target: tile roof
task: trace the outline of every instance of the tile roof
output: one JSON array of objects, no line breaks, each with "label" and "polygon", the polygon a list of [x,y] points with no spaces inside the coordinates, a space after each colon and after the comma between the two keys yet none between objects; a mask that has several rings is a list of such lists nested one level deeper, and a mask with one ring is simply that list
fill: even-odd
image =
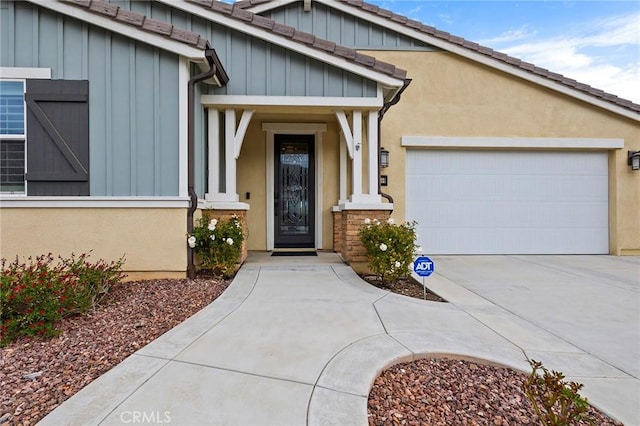
[{"label": "tile roof", "polygon": [[[614,95],[592,87],[548,70],[523,61],[492,49],[439,30],[433,27],[425,25],[420,22],[368,3],[362,0],[338,0],[344,3],[359,8],[364,11],[421,32],[505,63],[541,77],[546,78],[573,89],[635,112],[640,112],[640,105]],[[271,0],[244,0],[254,6]]]},{"label": "tile roof", "polygon": [[198,48],[203,50],[209,48],[209,40],[196,33],[179,28],[166,22],[149,18],[142,14],[124,9],[114,4],[101,0],[61,0],[61,2],[74,5],[91,12],[137,28],[141,30]]},{"label": "tile roof", "polygon": [[247,0],[231,4],[217,0],[185,0],[217,13],[222,14],[260,29],[269,31],[289,39],[293,41],[332,55],[356,64],[370,68],[378,72],[401,80],[406,78],[407,71],[396,67],[392,64],[381,61],[372,56],[362,54],[354,50],[337,45],[333,42],[319,38],[312,34],[298,30],[293,27],[281,24],[268,18],[256,14],[244,9],[269,0]]},{"label": "tile roof", "polygon": [[[379,7],[361,0],[334,0],[356,7],[367,13],[383,18],[393,23],[397,23],[445,41],[502,62],[540,77],[548,79],[588,95],[635,112],[640,112],[640,105],[628,100],[619,97],[562,75],[510,56],[479,44],[423,24],[420,22]],[[235,3],[237,8],[249,9],[264,3],[272,2],[274,0],[242,0]]]}]

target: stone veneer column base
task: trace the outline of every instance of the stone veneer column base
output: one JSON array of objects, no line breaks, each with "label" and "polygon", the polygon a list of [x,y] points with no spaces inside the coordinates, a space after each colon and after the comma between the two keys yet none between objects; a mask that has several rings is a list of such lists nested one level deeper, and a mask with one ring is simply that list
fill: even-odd
[{"label": "stone veneer column base", "polygon": [[382,222],[388,220],[391,214],[391,210],[350,210],[342,210],[342,243],[340,252],[344,261],[348,263],[356,272],[363,273],[367,273],[368,269],[366,265],[367,260],[366,255],[366,251],[359,238],[358,234],[360,229],[364,226],[365,219],[376,219]]},{"label": "stone veneer column base", "polygon": [[335,206],[332,212],[333,218],[333,252],[341,254],[342,250],[343,226],[342,212]]}]

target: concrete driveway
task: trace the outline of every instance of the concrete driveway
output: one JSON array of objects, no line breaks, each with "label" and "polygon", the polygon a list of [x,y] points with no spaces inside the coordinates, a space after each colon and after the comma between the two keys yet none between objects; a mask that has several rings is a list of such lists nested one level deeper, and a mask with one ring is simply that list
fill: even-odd
[{"label": "concrete driveway", "polygon": [[627,424],[640,424],[640,257],[550,255],[546,256],[513,255],[509,256],[433,256],[436,273],[425,280],[426,285],[522,349],[529,358],[540,360],[549,368],[563,372],[566,376],[585,385],[583,394],[613,412],[627,412]]},{"label": "concrete driveway", "polygon": [[433,257],[436,273],[426,279],[428,286],[451,303],[426,302],[384,291],[365,283],[334,253],[322,253],[317,257],[270,257],[268,253],[252,253],[224,294],[207,307],[134,354],[76,394],[43,419],[40,425],[128,425],[136,416],[149,422],[188,425],[249,425],[366,426],[368,390],[379,372],[390,364],[430,354],[450,354],[483,359],[527,371],[526,357],[542,361],[548,368],[562,371],[569,378],[586,385],[583,393],[592,403],[628,426],[640,425],[640,384],[638,366],[640,355],[639,279],[640,259],[603,256],[503,256]]}]

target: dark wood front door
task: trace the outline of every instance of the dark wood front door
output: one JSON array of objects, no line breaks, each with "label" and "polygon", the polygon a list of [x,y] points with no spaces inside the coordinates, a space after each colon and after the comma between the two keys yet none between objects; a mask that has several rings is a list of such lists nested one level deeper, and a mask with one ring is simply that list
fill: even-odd
[{"label": "dark wood front door", "polygon": [[275,248],[298,248],[315,247],[315,182],[314,135],[275,135],[275,157],[274,198],[275,204],[274,215],[275,230],[274,243]]}]

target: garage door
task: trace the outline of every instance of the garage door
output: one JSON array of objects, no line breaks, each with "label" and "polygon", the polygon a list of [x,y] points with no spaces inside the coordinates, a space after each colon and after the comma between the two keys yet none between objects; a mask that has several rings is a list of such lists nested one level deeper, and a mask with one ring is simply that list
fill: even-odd
[{"label": "garage door", "polygon": [[494,151],[453,151],[408,149],[407,154],[407,219],[418,221],[419,242],[426,254],[608,254],[608,161],[606,152]]}]

